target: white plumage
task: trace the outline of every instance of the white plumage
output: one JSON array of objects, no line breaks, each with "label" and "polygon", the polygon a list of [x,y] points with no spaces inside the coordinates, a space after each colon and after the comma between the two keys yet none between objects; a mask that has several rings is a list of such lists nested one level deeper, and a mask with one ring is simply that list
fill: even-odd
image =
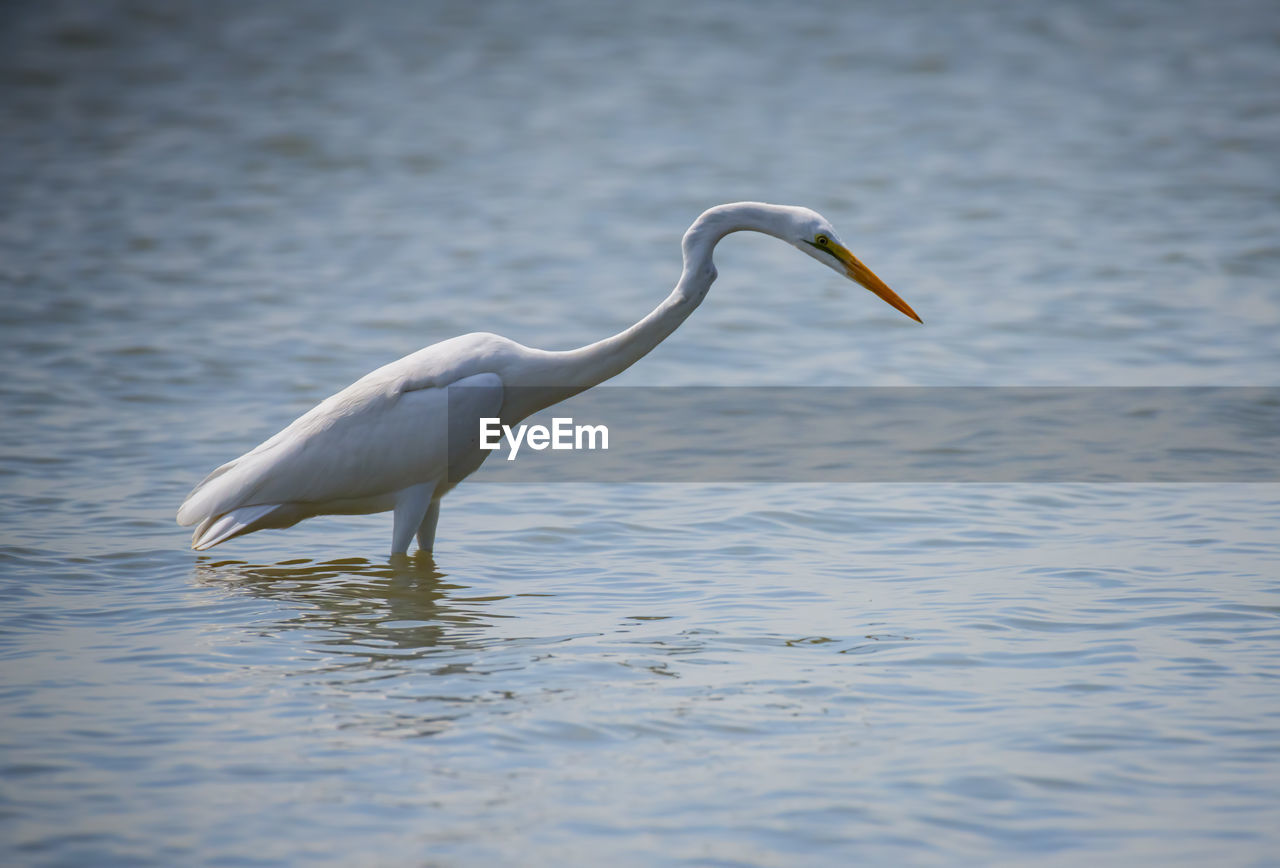
[{"label": "white plumage", "polygon": [[618,335],[576,350],[552,352],[530,348],[494,334],[475,333],[440,342],[376,370],[327,399],[250,452],[214,470],[189,495],[176,515],[180,525],[196,525],[191,545],[199,551],[254,530],[288,527],[313,515],[394,512],[392,554],[405,553],[415,533],[421,548],[432,549],[441,498],[490,454],[478,448],[479,418],[498,417],[508,425],[622,372],[664,339],[700,304],[716,275],[711,253],[719,240],[732,231],[753,230],[776,236],[863,285],[918,322],[916,314],[842,245],[825,218],[805,208],[739,202],[710,209],[698,218],[683,237],[684,267],[679,283],[665,301],[641,321]]}]

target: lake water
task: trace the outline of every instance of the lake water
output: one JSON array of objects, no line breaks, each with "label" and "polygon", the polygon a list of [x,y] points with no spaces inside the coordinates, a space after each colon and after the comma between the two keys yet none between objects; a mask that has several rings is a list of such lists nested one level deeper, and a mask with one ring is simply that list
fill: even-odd
[{"label": "lake water", "polygon": [[740,482],[499,484],[488,466],[445,500],[435,557],[388,563],[390,516],[320,519],[194,554],[172,516],[191,485],[366,371],[441,338],[486,329],[547,349],[578,346],[624,328],[660,301],[679,274],[679,235],[705,206],[742,199],[806,204],[829,216],[851,248],[922,314],[921,327],[773,239],[736,234],[717,253],[721,276],[703,307],[661,347],[615,382],[627,386],[1280,386],[1280,8],[1271,2],[1022,4],[678,3],[121,3],[9,3],[0,14],[0,597],[0,861],[9,865],[628,865],[1276,864],[1280,846],[1280,487],[1273,483]]}]

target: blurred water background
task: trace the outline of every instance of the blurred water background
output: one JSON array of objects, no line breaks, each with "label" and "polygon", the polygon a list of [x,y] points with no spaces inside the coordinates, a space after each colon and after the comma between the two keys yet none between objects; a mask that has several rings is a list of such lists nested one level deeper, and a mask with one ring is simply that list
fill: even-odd
[{"label": "blurred water background", "polygon": [[702,310],[617,383],[630,386],[1280,386],[1280,7],[1267,0],[1026,4],[917,2],[176,3],[7,2],[0,12],[0,855],[5,865],[566,864],[1276,864],[1280,832],[1280,496],[1276,484],[483,484],[487,468],[445,500],[436,557],[388,565],[389,516],[317,520],[194,555],[172,514],[194,482],[366,371],[438,339],[485,329],[546,349],[577,346],[621,329],[656,305],[679,275],[679,235],[705,206],[744,198],[807,205],[830,217],[854,251],[923,315],[923,328],[772,239],[733,235],[717,253],[721,276]]}]

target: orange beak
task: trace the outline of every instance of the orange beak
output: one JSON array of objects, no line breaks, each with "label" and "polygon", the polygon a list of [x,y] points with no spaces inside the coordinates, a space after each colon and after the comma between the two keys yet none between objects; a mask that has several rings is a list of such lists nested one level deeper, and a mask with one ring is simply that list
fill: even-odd
[{"label": "orange beak", "polygon": [[912,308],[848,250],[842,246],[833,242],[826,248],[835,255],[845,268],[847,276],[866,288],[894,308],[918,322],[922,324],[922,321]]}]

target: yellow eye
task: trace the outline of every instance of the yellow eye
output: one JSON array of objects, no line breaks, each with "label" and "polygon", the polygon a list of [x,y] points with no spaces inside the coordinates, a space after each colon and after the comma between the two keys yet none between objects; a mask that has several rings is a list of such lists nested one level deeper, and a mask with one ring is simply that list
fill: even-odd
[{"label": "yellow eye", "polygon": [[820,246],[827,246],[829,242],[829,238],[825,235],[819,234],[821,235],[817,235],[815,241]]}]

